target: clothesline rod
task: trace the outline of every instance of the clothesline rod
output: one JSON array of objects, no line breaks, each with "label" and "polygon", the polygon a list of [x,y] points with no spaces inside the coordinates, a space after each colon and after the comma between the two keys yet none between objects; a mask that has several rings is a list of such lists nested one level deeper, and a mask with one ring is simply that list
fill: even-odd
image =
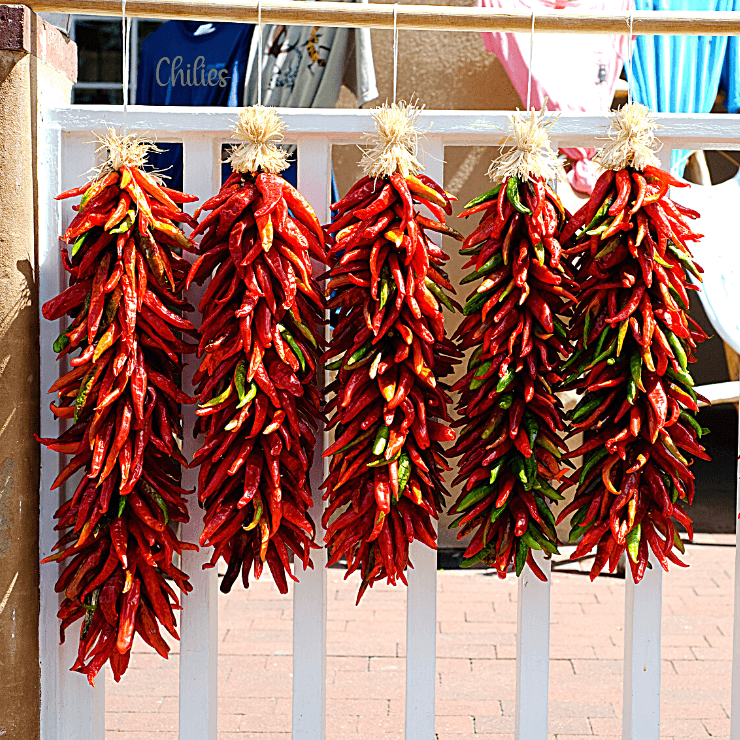
[{"label": "clothesline rod", "polygon": [[[394,5],[387,3],[342,3],[320,0],[313,2],[286,0],[279,2],[267,0],[261,3],[262,23],[302,26],[355,27],[392,29],[394,22]],[[397,9],[397,28],[406,30],[531,32],[532,13],[454,6],[410,5],[398,4]],[[127,13],[130,17],[206,21],[231,21],[257,23],[258,3],[238,0],[127,0]],[[712,11],[634,11],[632,27],[634,35],[740,35],[740,13]],[[630,17],[628,12],[588,13],[567,10],[562,12],[545,12],[536,14],[533,31],[542,33],[629,34]],[[28,0],[24,3],[34,11],[89,15],[121,16],[121,0]]]}]

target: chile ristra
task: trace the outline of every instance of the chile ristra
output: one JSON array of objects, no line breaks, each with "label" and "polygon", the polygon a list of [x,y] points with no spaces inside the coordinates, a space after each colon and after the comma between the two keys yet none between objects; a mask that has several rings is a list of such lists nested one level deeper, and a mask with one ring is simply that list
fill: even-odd
[{"label": "chile ristra", "polygon": [[66,314],[70,322],[54,343],[54,350],[72,366],[50,389],[60,399],[50,407],[56,417],[70,420],[70,427],[57,439],[39,439],[45,446],[72,458],[51,486],[54,491],[78,471],[83,474],[71,497],[56,511],[57,529],[64,531],[48,560],[64,563],[55,590],[65,594],[59,612],[62,641],[66,627],[82,618],[78,656],[72,669],[85,674],[90,683],[108,660],[117,682],[128,666],[135,632],[165,658],[171,649],[160,633],[160,625],[177,639],[174,611],[181,605],[166,576],[185,594],[192,588],[185,574],[172,564],[175,553],[198,548],[178,541],[172,523],[189,521],[184,490],[179,486],[184,461],[177,441],[182,437],[180,405],[192,401],[177,386],[182,369],[181,355],[196,351],[181,335],[196,335],[192,324],[177,312],[193,310],[179,295],[190,264],[173,251],[194,247],[175,223],[196,224],[178,205],[197,199],[169,189],[140,169],[147,147],[129,138],[120,142],[112,134],[105,144],[118,154],[114,170],[110,159],[100,176],[89,184],[62,194],[57,199],[83,196],[62,241],[74,245],[70,254],[62,247],[62,261],[71,286],[41,308],[45,319],[56,320]]},{"label": "chile ristra", "polygon": [[[240,573],[246,588],[251,571],[259,579],[266,562],[281,594],[288,591],[286,574],[292,578],[291,553],[308,568],[315,529],[307,510],[313,505],[308,476],[312,460],[321,399],[315,379],[323,300],[312,274],[311,256],[325,262],[323,231],[310,205],[277,173],[263,170],[271,164],[268,159],[249,160],[254,143],[239,147],[230,159],[235,170],[216,195],[202,206],[209,213],[196,231],[205,233],[188,279],[200,284],[211,278],[198,306],[203,315],[197,356],[204,357],[193,379],[200,403],[195,433],[204,435],[203,446],[194,454],[193,465],[199,465],[198,499],[206,510],[200,544],[214,546],[210,567],[222,557],[228,565],[220,590],[228,593]],[[267,128],[283,129],[273,110],[252,107],[243,113],[235,135],[267,141]],[[273,169],[280,170],[285,164],[276,148],[271,146]]]},{"label": "chile ristra", "polygon": [[[327,285],[328,306],[335,311],[336,323],[325,359],[338,358],[327,367],[338,374],[325,390],[331,395],[326,412],[333,412],[334,443],[324,453],[331,456],[330,472],[324,486],[329,504],[324,515],[331,565],[345,557],[349,573],[359,569],[362,579],[358,601],[368,586],[381,579],[406,582],[404,571],[409,564],[409,544],[416,539],[436,549],[436,532],[432,522],[442,509],[445,493],[440,471],[447,469],[440,443],[454,438],[447,409],[450,400],[440,379],[451,372],[458,353],[445,335],[442,305],[455,310],[445,291],[454,291],[442,266],[448,257],[428,236],[429,231],[462,238],[445,224],[445,215],[451,213],[451,196],[414,166],[411,173],[390,156],[394,170],[388,174],[372,171],[357,183],[343,199],[332,206],[336,220],[326,229],[331,240],[329,281]],[[394,106],[376,111],[376,119],[407,125],[406,108]],[[414,205],[423,206],[432,217],[423,216]]]},{"label": "chile ristra", "polygon": [[457,409],[461,419],[455,423],[463,428],[449,455],[460,456],[455,484],[465,484],[450,513],[459,515],[451,526],[460,529],[458,538],[474,533],[464,555],[463,566],[481,562],[493,566],[502,579],[513,564],[519,575],[527,562],[539,578],[546,579],[531,555],[533,549],[557,554],[557,538],[549,500],[562,500],[555,483],[564,473],[559,459],[566,448],[558,435],[564,428],[561,405],[552,390],[561,356],[569,355],[565,329],[559,316],[572,296],[573,281],[561,256],[559,237],[567,216],[558,197],[542,177],[519,165],[520,174],[509,174],[494,189],[470,202],[461,216],[482,213],[480,224],[464,242],[461,253],[471,257],[466,267],[475,269],[461,282],[477,283],[464,308],[465,318],[454,336],[461,350],[473,349],[466,374],[453,388],[461,393]]},{"label": "chile ristra", "polygon": [[[669,562],[685,565],[675,553],[684,549],[675,523],[681,524],[692,537],[692,525],[684,507],[694,496],[694,476],[690,469],[692,455],[709,460],[699,440],[704,432],[693,414],[699,409],[688,364],[696,360],[692,352],[707,336],[688,314],[689,290],[698,290],[691,277],[700,282],[701,269],[694,263],[688,244],[699,239],[688,223],[700,215],[668,198],[668,188],[688,186],[652,164],[631,164],[604,171],[586,205],[570,220],[564,236],[572,242],[567,251],[576,257],[579,292],[570,334],[576,350],[565,369],[564,389],[576,389],[584,395],[569,415],[572,432],[591,430],[588,440],[570,456],[583,455],[581,467],[572,483],[577,484],[576,499],[559,515],[561,520],[574,511],[571,521],[571,542],[581,538],[573,557],[581,557],[596,548],[592,579],[608,564],[613,572],[622,553],[627,551],[635,582],[640,581],[648,564],[649,549],[667,571]],[[645,114],[632,106],[621,110],[623,115]]]}]

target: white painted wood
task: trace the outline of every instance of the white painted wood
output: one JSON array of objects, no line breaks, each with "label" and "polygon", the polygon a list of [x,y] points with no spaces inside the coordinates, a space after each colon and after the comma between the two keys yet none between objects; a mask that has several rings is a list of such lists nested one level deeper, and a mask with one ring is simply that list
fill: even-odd
[{"label": "white painted wood", "polygon": [[[183,551],[182,568],[189,576],[194,590],[181,598],[184,606],[180,619],[179,718],[179,740],[217,740],[218,587],[217,568],[201,569],[211,556],[211,548],[201,548],[201,552]],[[216,193],[220,186],[220,144],[208,135],[191,135],[184,138],[183,187],[185,191],[199,196],[202,201]],[[181,539],[197,544],[203,525],[203,512],[197,504],[197,493],[189,497],[190,522],[181,526]],[[193,439],[192,431],[195,420],[194,405],[183,406],[183,454],[188,461],[203,441]],[[195,355],[188,355],[183,376],[183,390],[191,396],[193,392],[192,377],[198,365]],[[198,470],[183,470],[183,488],[196,489]],[[203,290],[194,284],[189,294],[190,301],[196,308]],[[200,318],[196,310],[188,316],[198,327]],[[192,261],[195,255],[184,255]]]},{"label": "white painted wood", "polygon": [[[435,740],[436,642],[437,625],[436,620],[437,552],[415,540],[410,546],[409,557],[414,567],[407,570],[408,587],[407,592],[406,674],[405,740]],[[439,135],[429,135],[421,143],[421,158],[425,173],[439,184],[444,183],[444,141]],[[441,244],[441,237],[435,233],[435,241]]]},{"label": "white painted wood", "polygon": [[650,557],[651,568],[647,569],[639,584],[635,584],[629,568],[627,570],[625,588],[625,633],[622,735],[623,740],[660,740],[660,703],[661,659],[662,569],[651,552]]},{"label": "white painted wood", "polygon": [[[102,740],[104,736],[104,716],[105,678],[102,670],[97,676],[95,690],[91,689],[85,676],[69,670],[76,658],[80,622],[68,628],[65,645],[59,646],[59,621],[55,615],[63,598],[53,590],[60,571],[56,562],[40,566],[40,598],[39,639],[41,682],[41,736],[43,740]],[[46,206],[39,211],[39,307],[67,287],[67,277],[61,265],[59,236],[72,218],[71,203],[53,201],[59,192],[84,183],[82,175],[93,163],[93,147],[72,137],[65,141],[61,131],[56,128],[39,137],[40,163],[39,172],[45,174],[40,182],[39,197]],[[54,531],[54,512],[71,492],[68,484],[55,491],[49,489],[65,463],[59,455],[41,446],[39,545],[39,558],[48,557],[60,534]],[[57,437],[65,427],[49,411],[49,402],[54,398],[45,392],[67,367],[60,368],[50,347],[64,326],[61,321],[50,322],[40,316],[40,381],[41,385],[40,434],[45,437]]]},{"label": "white painted wood", "polygon": [[548,727],[549,636],[550,632],[550,560],[545,560],[543,551],[532,551],[536,563],[548,578],[546,582],[540,581],[527,564],[518,581],[517,624],[515,731],[515,740],[546,740]]},{"label": "white painted wood", "polygon": [[[231,109],[207,107],[199,108],[140,106],[129,106],[127,115],[128,129],[155,132],[160,140],[176,141],[186,132],[207,132],[212,136],[229,140],[235,116]],[[740,116],[725,114],[654,114],[655,119],[663,127],[658,131],[665,148],[740,150]],[[483,145],[493,146],[503,142],[508,124],[508,113],[504,111],[478,111],[424,110],[418,120],[422,128],[432,127],[433,136],[442,136],[446,146]],[[286,109],[277,109],[289,129],[286,134],[286,142],[294,144],[299,133],[323,135],[335,144],[363,142],[363,133],[374,129],[370,110],[324,109]],[[611,119],[607,116],[568,112],[561,112],[551,133],[561,147],[578,146],[602,147],[605,128]],[[120,106],[75,106],[48,110],[47,119],[52,126],[61,126],[64,130],[86,132],[103,129],[106,124],[120,127],[123,118]]]},{"label": "white painted wood", "polygon": [[[651,551],[649,563],[653,566],[648,569],[639,584],[635,584],[628,566],[625,579],[625,625],[622,734],[623,740],[659,740],[660,732],[661,633],[662,599],[662,569]],[[658,154],[662,167],[668,170],[670,166],[671,146],[664,146]]]},{"label": "white painted wood", "polygon": [[[39,201],[47,206],[39,210],[39,276],[39,307],[62,290],[62,271],[58,243],[61,226],[61,205],[52,199],[61,189],[62,133],[58,130],[51,130],[39,138]],[[59,604],[59,596],[53,591],[58,574],[58,565],[40,565],[39,657],[41,677],[41,740],[58,740],[57,711],[59,698],[60,649],[56,614]],[[53,515],[60,499],[49,491],[51,485],[61,469],[60,456],[40,445],[40,465],[39,560],[49,555],[58,537],[54,529]],[[46,391],[58,377],[57,364],[50,348],[61,330],[60,322],[49,322],[40,317],[40,433],[42,437],[57,437],[61,427],[49,410]]]},{"label": "white painted wood", "polygon": [[[740,514],[740,421],[739,419],[738,436],[738,460],[736,474],[736,541],[735,570],[734,603],[733,636],[732,669],[731,707],[731,715],[730,738],[740,738],[740,518],[737,518]],[[735,381],[736,387],[739,382]]]},{"label": "white painted wood", "polygon": [[[396,15],[391,5],[377,4],[336,8],[331,2],[313,2],[309,5],[299,2],[244,2],[232,0],[127,0],[127,13],[140,17],[211,21],[235,21],[257,24],[260,5],[262,23],[310,26],[392,28],[396,19],[398,28],[416,30],[529,32],[531,27],[535,32],[626,34],[632,29],[635,34],[740,35],[740,18],[733,12],[709,11],[700,12],[650,11],[599,13],[574,10],[566,13],[543,12],[533,19],[531,13],[485,8],[399,4]],[[121,16],[121,6],[118,0],[28,0],[30,7],[38,12],[58,12],[110,16]]]},{"label": "white painted wood", "polygon": [[[709,401],[711,405],[734,402],[738,402],[738,385],[737,381],[727,381],[723,382],[697,386],[694,389],[697,394],[705,396]],[[697,401],[698,405],[701,407],[709,405],[702,401]]]},{"label": "white painted wood", "polygon": [[[52,200],[57,191],[81,184],[93,158],[92,131],[103,131],[106,125],[121,126],[120,107],[55,108],[47,113],[40,143],[46,157],[41,197],[49,204],[40,213],[39,285],[41,303],[60,292],[64,284],[59,255],[58,236],[72,215],[69,203],[61,205]],[[53,592],[58,566],[46,565],[41,570],[41,711],[43,740],[99,740],[104,734],[104,684],[102,672],[94,692],[83,677],[69,672],[75,653],[74,627],[65,646],[58,648],[57,595]],[[186,553],[182,566],[190,575],[196,590],[186,598],[181,623],[180,739],[215,740],[217,680],[217,580],[215,570],[201,571],[209,553]],[[623,738],[646,740],[659,737],[661,572],[656,563],[637,587],[627,577]],[[325,729],[326,615],[326,553],[314,552],[315,570],[303,573],[294,593],[294,673],[293,736],[323,740]],[[414,542],[411,555],[416,568],[408,573],[406,737],[410,740],[432,740],[434,732],[436,609],[436,553]],[[185,142],[185,189],[207,199],[220,185],[220,144],[228,139],[235,114],[221,109],[205,109],[132,107],[128,115],[129,130],[153,131],[160,140]],[[517,738],[546,738],[549,629],[549,584],[541,584],[527,568],[520,581],[517,683]],[[299,183],[322,221],[328,221],[329,143],[357,143],[372,126],[369,111],[281,110],[281,114],[291,129],[286,140],[300,145]],[[508,124],[504,112],[424,111],[422,126],[434,123],[433,134],[424,141],[426,171],[441,182],[443,145],[497,144]],[[732,115],[659,115],[665,158],[673,147],[697,149],[740,149],[740,119]],[[41,452],[40,556],[48,555],[56,539],[51,518],[61,499],[47,490],[61,466],[57,454]],[[562,113],[555,127],[559,146],[598,145],[608,121],[607,117]],[[41,321],[41,434],[55,437],[61,430],[49,412],[45,390],[58,376],[58,368],[48,349],[61,327]],[[197,542],[203,514],[192,497],[190,524],[183,528],[184,539]],[[699,390],[719,403],[737,398],[737,391],[722,383]],[[185,409],[184,455],[192,456],[192,407]],[[310,474],[314,492],[323,478],[323,464],[318,458]],[[740,674],[736,667],[733,691],[736,707],[740,706]],[[734,665],[740,664],[740,626],[735,633]],[[733,716],[733,735],[740,735],[740,709]],[[185,486],[194,487],[195,472],[185,471]],[[319,524],[322,506],[318,500],[311,513]],[[185,389],[190,392],[191,365],[185,372]],[[735,590],[740,600],[740,561]],[[549,568],[538,553],[538,563],[548,573]]]},{"label": "white painted wood", "polygon": [[437,551],[415,540],[410,546],[409,556],[414,568],[407,570],[408,589],[407,600],[405,735],[406,740],[435,740],[436,642],[436,628]]},{"label": "white painted wood", "polygon": [[[532,551],[536,563],[548,578],[547,582],[540,581],[527,564],[518,582],[516,661],[515,739],[520,740],[547,738],[548,724],[548,708],[551,560],[545,558],[542,551]],[[559,138],[551,137],[551,147],[556,151],[563,145]],[[553,185],[557,191],[558,183],[554,181]],[[561,398],[574,394],[564,393]],[[569,399],[565,399],[567,409]]]},{"label": "white painted wood", "polygon": [[[57,725],[60,740],[102,740],[105,735],[105,672],[101,670],[95,680],[95,689],[91,689],[85,676],[69,670],[77,658],[80,621],[68,628],[65,644],[59,650],[58,716]],[[61,191],[83,184],[88,177],[87,172],[95,163],[94,145],[90,141],[90,137],[70,135],[63,145]],[[68,275],[61,269],[59,236],[75,215],[71,207],[77,199],[65,200],[62,209],[62,223],[51,246],[59,268],[60,289],[68,287]],[[54,504],[54,509],[72,494],[80,478],[76,474],[58,492],[42,491]],[[41,345],[42,356],[55,365],[56,379],[60,370],[49,344]],[[53,615],[54,632],[58,635],[59,620]],[[58,574],[57,566],[48,564],[54,574],[54,582]],[[52,415],[47,406],[41,413],[48,418]],[[68,426],[66,422],[59,426],[59,431]],[[55,339],[61,329],[60,324],[56,328]],[[41,324],[50,323],[41,317]],[[62,597],[57,595],[58,603],[62,603]],[[65,365],[64,372],[70,369]],[[47,385],[42,394],[49,389]],[[65,457],[64,464],[70,459]],[[54,397],[46,395],[49,400]]]},{"label": "white painted wood", "polygon": [[[323,548],[312,552],[313,569],[303,570],[297,560],[294,565],[299,582],[293,586],[293,677],[292,736],[294,740],[324,740],[326,728],[326,681],[327,553],[323,546],[324,531],[321,522],[324,505],[320,486],[325,478],[328,462],[321,456],[327,445],[327,434],[320,428],[317,435],[317,442],[310,474],[311,489],[314,503],[309,512],[316,526],[316,540]],[[321,136],[305,136],[298,139],[298,188],[314,209],[322,225],[330,220],[329,205],[331,182],[331,145],[328,138]],[[317,381],[322,388],[325,381],[323,368],[317,368]],[[325,270],[314,261],[314,273],[319,274]]]}]

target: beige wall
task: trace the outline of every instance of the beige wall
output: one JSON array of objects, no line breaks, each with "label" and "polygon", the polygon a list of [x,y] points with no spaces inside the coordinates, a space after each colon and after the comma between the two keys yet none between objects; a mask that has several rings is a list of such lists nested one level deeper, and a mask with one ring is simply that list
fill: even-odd
[{"label": "beige wall", "polygon": [[69,103],[72,81],[42,60],[49,54],[55,61],[57,52],[76,69],[75,55],[53,28],[47,27],[33,14],[17,6],[14,11],[0,5],[0,18],[4,33],[0,33],[0,398],[4,399],[0,408],[0,734],[6,740],[31,740],[38,737],[39,702],[38,617],[39,594],[38,509],[39,495],[39,450],[32,434],[39,430],[39,332],[35,216],[37,187],[35,135],[39,112],[45,102]]}]

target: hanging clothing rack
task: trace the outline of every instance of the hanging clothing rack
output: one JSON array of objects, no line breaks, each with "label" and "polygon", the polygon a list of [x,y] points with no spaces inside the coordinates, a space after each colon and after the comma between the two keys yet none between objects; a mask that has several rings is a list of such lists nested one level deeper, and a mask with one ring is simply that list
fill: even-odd
[{"label": "hanging clothing rack", "polygon": [[[284,0],[280,2],[267,1],[261,4],[261,22],[302,26],[394,28],[394,5],[386,3],[369,4]],[[406,30],[530,32],[533,26],[531,13],[469,7],[398,4],[396,15],[397,28]],[[235,21],[247,23],[258,23],[258,3],[233,0],[126,0],[127,15],[140,18],[159,18],[204,21]],[[635,11],[632,15],[632,27],[634,35],[740,35],[740,13],[711,11],[697,12],[661,11]],[[569,11],[535,14],[534,33],[578,33],[629,34],[630,14],[626,12],[597,14]],[[121,0],[29,0],[23,4],[35,11],[108,16],[121,16]]]}]

